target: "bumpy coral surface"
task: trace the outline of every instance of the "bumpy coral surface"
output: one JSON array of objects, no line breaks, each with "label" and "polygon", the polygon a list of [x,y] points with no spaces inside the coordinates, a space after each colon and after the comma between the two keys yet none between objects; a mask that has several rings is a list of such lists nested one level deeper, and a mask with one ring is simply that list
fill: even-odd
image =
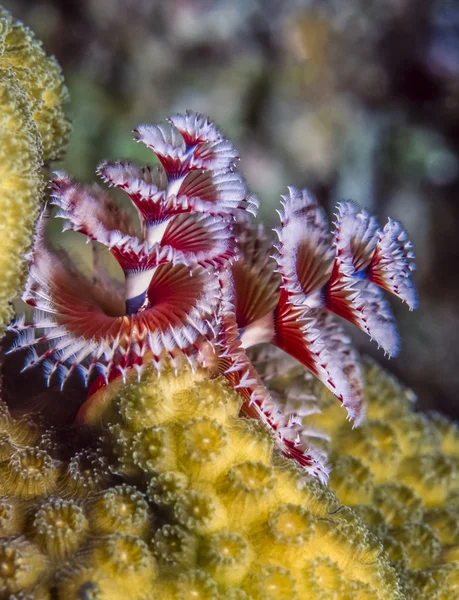
[{"label": "bumpy coral surface", "polygon": [[[373,365],[364,368],[369,421],[353,431],[327,392],[297,368],[267,359],[257,363],[274,394],[280,389],[291,404],[303,393],[323,411],[307,417],[307,436],[319,438],[328,447],[333,468],[328,489],[278,453],[272,432],[259,422],[238,416],[242,399],[222,377],[209,379],[209,371],[182,367],[176,375],[171,365],[160,376],[150,367],[140,379],[131,375],[125,384],[115,381],[106,391],[114,399],[99,408],[97,425],[93,424],[92,449],[71,452],[68,440],[51,443],[52,433],[26,418],[13,418],[1,404],[2,468],[0,508],[0,598],[16,597],[76,599],[83,597],[107,599],[241,598],[254,600],[293,598],[309,600],[342,598],[444,600],[456,597],[458,591],[457,452],[457,426],[441,417],[415,414],[412,395]],[[415,454],[424,469],[413,468]],[[355,446],[347,440],[357,434]]]},{"label": "bumpy coral surface", "polygon": [[459,595],[459,569],[458,565],[459,531],[458,510],[459,488],[458,470],[459,464],[459,431],[457,425],[438,415],[426,415],[415,411],[414,395],[372,363],[365,364],[365,398],[368,412],[367,421],[354,431],[333,404],[331,397],[311,381],[305,381],[304,373],[292,364],[282,363],[281,370],[274,356],[258,355],[261,370],[266,369],[265,378],[274,394],[279,394],[288,402],[295,404],[300,401],[299,392],[309,395],[309,402],[315,405],[315,413],[304,418],[309,439],[329,452],[332,467],[330,486],[341,501],[354,509],[372,531],[381,539],[393,565],[399,574],[406,597],[445,600]]},{"label": "bumpy coral surface", "polygon": [[62,111],[62,104],[68,101],[68,92],[64,85],[60,68],[55,58],[47,56],[43,49],[41,42],[36,39],[32,31],[10,15],[7,11],[0,7],[0,76],[14,75],[15,80],[25,96],[28,111],[37,128],[41,142],[44,162],[55,160],[60,157],[65,147],[69,132],[69,124]]},{"label": "bumpy coral surface", "polygon": [[242,399],[222,378],[211,379],[203,368],[193,374],[186,366],[177,375],[168,367],[159,377],[150,368],[138,383],[135,378],[113,391],[115,398],[102,413],[94,439],[100,436],[99,449],[69,456],[66,444],[49,445],[49,436],[30,421],[13,419],[2,404],[1,432],[11,440],[3,459],[0,514],[0,598],[21,592],[33,598],[77,599],[82,598],[149,600],[160,598],[166,600],[190,598],[293,599],[353,598],[402,599],[396,574],[379,540],[355,513],[344,506],[325,487],[276,453],[272,433],[257,421],[238,417]]},{"label": "bumpy coral surface", "polygon": [[46,56],[40,44],[29,30],[0,7],[0,209],[2,216],[0,227],[0,268],[2,275],[0,283],[0,330],[12,318],[12,311],[8,303],[19,293],[24,277],[24,254],[31,246],[33,230],[44,190],[44,180],[41,169],[44,161],[55,159],[64,147],[68,132],[68,123],[62,112],[61,104],[67,99],[59,68],[55,60]]}]

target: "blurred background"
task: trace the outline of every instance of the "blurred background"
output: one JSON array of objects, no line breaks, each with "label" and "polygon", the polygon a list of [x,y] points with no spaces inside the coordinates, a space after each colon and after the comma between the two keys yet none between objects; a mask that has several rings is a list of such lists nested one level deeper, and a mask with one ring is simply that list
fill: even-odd
[{"label": "blurred background", "polygon": [[376,358],[417,393],[421,406],[459,417],[459,2],[453,0],[157,0],[4,0],[4,5],[33,30],[62,66],[72,99],[68,109],[74,128],[66,159],[61,167],[80,180],[93,181],[95,168],[103,158],[130,158],[148,163],[152,155],[132,141],[132,129],[141,122],[157,122],[175,112],[193,109],[211,117],[237,146],[241,157],[241,170],[261,202],[261,220],[275,226],[280,197],[288,185],[310,188],[332,216],[336,201],[352,198],[375,213],[383,225],[389,215],[403,222],[415,245],[418,267],[415,277],[421,305],[413,314],[393,301],[402,341],[401,355],[389,361],[360,335],[354,337],[360,350]]}]

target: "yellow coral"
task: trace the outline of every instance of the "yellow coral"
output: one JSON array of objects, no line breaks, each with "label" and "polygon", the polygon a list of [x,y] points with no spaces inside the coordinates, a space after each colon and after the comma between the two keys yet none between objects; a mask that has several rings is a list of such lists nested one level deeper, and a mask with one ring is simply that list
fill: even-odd
[{"label": "yellow coral", "polygon": [[0,72],[0,208],[3,217],[0,226],[0,237],[2,241],[0,256],[0,267],[2,274],[0,285],[0,323],[4,326],[11,318],[13,313],[8,304],[17,294],[23,282],[24,268],[24,255],[31,245],[33,228],[44,187],[44,181],[41,173],[42,159],[41,142],[36,125],[30,114],[26,97],[12,74]]},{"label": "yellow coral", "polygon": [[[102,426],[104,452],[111,452],[112,470],[141,481],[147,488],[149,498],[163,510],[169,508],[169,522],[163,524],[153,536],[153,548],[159,562],[160,598],[250,598],[254,600],[270,598],[308,598],[307,566],[311,561],[328,560],[342,575],[341,594],[361,593],[380,599],[399,598],[396,575],[382,551],[382,546],[353,512],[341,506],[335,497],[318,482],[305,477],[301,469],[274,452],[271,435],[260,425],[238,417],[240,398],[223,379],[210,379],[203,368],[193,374],[188,367],[183,367],[176,376],[167,371],[159,378],[153,369],[145,371],[139,384],[134,381],[111,387],[112,399],[104,390],[105,400],[98,405],[95,431]],[[129,469],[129,464],[141,470]]]},{"label": "yellow coral", "polygon": [[[108,388],[112,396],[98,406],[98,425],[94,424],[94,439],[100,438],[100,448],[82,450],[60,463],[37,445],[48,446],[56,457],[65,455],[58,442],[29,421],[13,419],[1,404],[0,423],[4,431],[13,432],[17,443],[6,441],[5,452],[10,454],[0,465],[4,470],[3,520],[6,535],[21,534],[49,569],[42,567],[42,574],[23,588],[43,595],[54,586],[57,600],[78,599],[82,594],[99,599],[166,600],[195,597],[234,600],[264,600],[268,598],[402,600],[395,565],[407,590],[418,567],[425,571],[443,563],[444,570],[436,576],[440,590],[454,590],[455,570],[445,570],[447,561],[453,566],[459,544],[450,524],[457,503],[450,494],[448,513],[440,512],[440,506],[429,509],[429,523],[406,526],[408,516],[428,515],[418,493],[404,483],[388,480],[378,483],[375,463],[347,454],[340,458],[335,487],[357,510],[347,508],[317,480],[306,477],[301,467],[277,454],[271,436],[262,425],[239,417],[240,397],[223,379],[209,379],[204,368],[194,373],[186,366],[176,375],[166,370],[159,380],[154,370],[145,372],[140,383],[133,381]],[[360,439],[380,452],[386,443],[385,435],[372,438],[371,432],[385,430],[372,425]],[[124,478],[125,483],[114,485],[113,472]],[[393,561],[391,565],[376,534],[380,537]],[[162,410],[153,410],[160,397]],[[22,472],[32,474],[32,485]],[[34,440],[37,446],[20,444]],[[345,421],[336,429],[344,432]],[[424,589],[432,589],[426,579]]]},{"label": "yellow coral", "polygon": [[[365,393],[368,409],[368,419],[358,430],[352,430],[343,413],[336,409],[328,392],[318,395],[318,405],[322,412],[306,418],[308,426],[312,424],[329,437],[328,449],[331,455],[332,471],[329,484],[341,501],[353,507],[371,531],[380,538],[401,578],[406,597],[426,600],[455,597],[458,589],[456,567],[449,567],[459,560],[458,479],[459,434],[457,426],[439,415],[429,416],[414,412],[414,396],[372,362],[365,365]],[[297,366],[293,365],[271,383],[276,390],[282,381],[284,393],[288,395],[290,386],[298,386]],[[310,393],[316,393],[316,385],[305,381],[304,386]],[[344,588],[337,597],[345,599],[347,593]]]},{"label": "yellow coral", "polygon": [[0,226],[0,270],[2,274],[0,285],[0,330],[13,317],[9,303],[17,294],[23,282],[24,270],[24,257],[32,242],[34,224],[42,198],[44,187],[42,168],[43,161],[53,160],[60,155],[65,145],[69,130],[69,124],[62,111],[61,104],[67,100],[67,94],[56,59],[47,57],[42,48],[31,32],[18,21],[14,20],[8,12],[0,7],[0,211],[2,215]]},{"label": "yellow coral", "polygon": [[7,72],[12,73],[26,97],[31,116],[38,129],[43,149],[43,158],[45,162],[59,158],[66,144],[70,129],[69,124],[62,111],[62,104],[68,101],[68,92],[64,85],[60,68],[55,58],[46,56],[41,43],[35,37],[31,30],[15,19],[6,11],[0,8],[0,71],[3,75]]}]

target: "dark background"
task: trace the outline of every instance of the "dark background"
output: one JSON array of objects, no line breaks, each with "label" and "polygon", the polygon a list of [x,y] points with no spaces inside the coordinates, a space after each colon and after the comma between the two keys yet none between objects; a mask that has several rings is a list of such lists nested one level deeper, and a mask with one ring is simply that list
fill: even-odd
[{"label": "dark background", "polygon": [[[280,194],[290,185],[310,188],[331,213],[337,200],[352,198],[378,215],[382,225],[389,215],[403,222],[415,244],[418,268],[415,277],[421,307],[413,314],[394,301],[402,342],[401,356],[388,361],[379,353],[379,360],[416,391],[421,405],[459,417],[459,275],[459,2],[452,0],[212,0],[5,0],[4,4],[43,40],[46,51],[56,55],[63,69],[72,99],[68,109],[74,129],[66,159],[61,167],[82,180],[93,180],[96,165],[104,158],[135,158],[147,162],[152,156],[132,141],[131,130],[141,122],[158,122],[170,114],[190,108],[212,117],[240,150],[242,171],[261,201],[261,218],[270,225],[275,225]],[[360,349],[377,357],[378,351],[358,334],[354,337]],[[84,250],[74,249],[85,260]]]}]

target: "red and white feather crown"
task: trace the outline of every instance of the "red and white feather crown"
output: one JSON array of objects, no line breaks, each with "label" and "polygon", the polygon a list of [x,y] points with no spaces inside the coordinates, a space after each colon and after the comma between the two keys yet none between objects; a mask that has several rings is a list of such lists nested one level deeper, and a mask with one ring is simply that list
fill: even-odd
[{"label": "red and white feather crown", "polygon": [[368,334],[389,356],[397,353],[399,345],[395,323],[382,291],[388,291],[415,309],[417,297],[410,277],[414,267],[412,246],[400,224],[390,219],[382,229],[376,219],[350,201],[339,204],[333,232],[322,209],[308,192],[290,188],[284,197],[275,248],[261,227],[250,222],[250,213],[255,215],[258,204],[237,170],[237,150],[206,117],[189,112],[171,117],[166,124],[138,126],[135,138],[149,147],[158,158],[159,166],[138,168],[129,162],[102,163],[97,171],[106,184],[120,188],[128,195],[138,213],[138,223],[98,186],[82,186],[63,173],[57,173],[52,185],[51,203],[58,207],[57,217],[65,219],[64,229],[71,229],[108,248],[124,272],[124,288],[96,265],[93,279],[86,278],[63,252],[54,251],[45,239],[45,216],[39,222],[23,299],[36,309],[30,323],[21,316],[9,326],[17,335],[11,351],[29,348],[24,370],[41,363],[48,382],[58,379],[62,387],[76,371],[88,386],[97,378],[98,386],[135,369],[140,378],[145,367],[152,365],[160,372],[165,360],[177,367],[183,362],[208,368],[212,376],[222,375],[242,394],[244,414],[260,419],[274,431],[281,452],[302,464],[309,473],[327,479],[326,457],[307,446],[302,435],[301,414],[284,413],[270,396],[245,349],[263,343],[276,346],[299,361],[339,398],[356,424],[364,417],[361,374],[357,354],[335,315],[349,321]]}]

